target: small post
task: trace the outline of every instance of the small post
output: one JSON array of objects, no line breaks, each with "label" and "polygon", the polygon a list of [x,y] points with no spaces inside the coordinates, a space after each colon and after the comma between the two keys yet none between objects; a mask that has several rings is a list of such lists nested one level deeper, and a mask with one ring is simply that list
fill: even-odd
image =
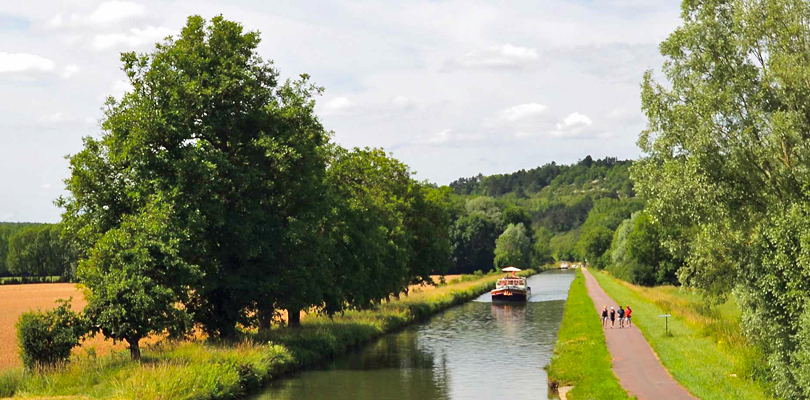
[{"label": "small post", "polygon": [[665,335],[669,336],[668,335],[668,317],[671,317],[671,314],[663,314],[658,316],[659,317],[664,317],[665,319]]}]

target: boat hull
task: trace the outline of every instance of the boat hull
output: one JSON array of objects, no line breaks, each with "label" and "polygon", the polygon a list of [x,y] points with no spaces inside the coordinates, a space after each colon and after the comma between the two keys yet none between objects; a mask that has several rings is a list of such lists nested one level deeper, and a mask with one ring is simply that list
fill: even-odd
[{"label": "boat hull", "polygon": [[513,289],[497,289],[491,291],[492,299],[493,301],[504,302],[524,302],[528,300],[531,296],[531,290]]}]

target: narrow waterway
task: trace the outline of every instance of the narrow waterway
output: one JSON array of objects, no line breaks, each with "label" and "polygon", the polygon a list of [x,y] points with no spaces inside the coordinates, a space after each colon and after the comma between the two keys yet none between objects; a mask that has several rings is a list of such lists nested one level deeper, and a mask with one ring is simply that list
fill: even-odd
[{"label": "narrow waterway", "polygon": [[330,363],[321,369],[307,372],[273,382],[256,400],[403,400],[549,399],[545,368],[552,356],[568,290],[575,273],[571,271],[549,271],[531,277],[528,281],[534,295],[528,304],[493,304],[488,293],[474,301],[446,311],[398,333],[385,336]]}]

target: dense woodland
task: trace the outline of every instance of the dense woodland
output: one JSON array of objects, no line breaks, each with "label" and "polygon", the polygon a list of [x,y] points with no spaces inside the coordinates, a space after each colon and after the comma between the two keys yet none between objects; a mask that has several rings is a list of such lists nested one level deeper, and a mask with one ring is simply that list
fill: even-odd
[{"label": "dense woodland", "polygon": [[75,275],[75,269],[77,264],[76,253],[66,240],[61,237],[61,225],[54,224],[0,223],[0,277],[13,277],[30,278],[58,276],[66,280],[72,279]]}]

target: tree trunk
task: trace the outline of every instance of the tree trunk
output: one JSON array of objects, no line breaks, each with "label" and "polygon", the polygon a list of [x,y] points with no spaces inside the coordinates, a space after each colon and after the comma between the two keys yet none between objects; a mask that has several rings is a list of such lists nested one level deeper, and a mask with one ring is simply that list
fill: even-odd
[{"label": "tree trunk", "polygon": [[259,327],[259,332],[262,332],[270,330],[272,326],[273,313],[272,310],[265,309],[261,309],[258,311]]},{"label": "tree trunk", "polygon": [[126,340],[129,344],[130,355],[132,361],[139,361],[141,357],[141,355],[139,345],[139,340]]},{"label": "tree trunk", "polygon": [[300,309],[289,309],[287,310],[288,314],[288,327],[300,327],[300,323],[301,311]]}]

